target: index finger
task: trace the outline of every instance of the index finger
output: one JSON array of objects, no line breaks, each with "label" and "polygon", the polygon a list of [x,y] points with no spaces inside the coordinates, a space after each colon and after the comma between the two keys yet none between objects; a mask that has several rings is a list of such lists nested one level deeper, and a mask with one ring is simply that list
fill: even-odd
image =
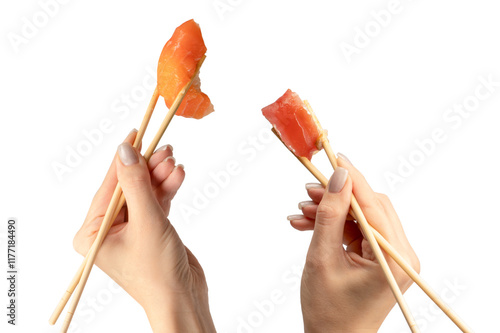
[{"label": "index finger", "polygon": [[353,194],[357,200],[369,224],[385,237],[387,240],[396,240],[403,230],[398,218],[394,218],[396,212],[388,212],[386,211],[392,209],[392,206],[388,207],[385,203],[381,201],[379,194],[375,193],[365,178],[357,168],[345,157],[340,153],[337,161],[339,166],[348,169],[353,185]]}]

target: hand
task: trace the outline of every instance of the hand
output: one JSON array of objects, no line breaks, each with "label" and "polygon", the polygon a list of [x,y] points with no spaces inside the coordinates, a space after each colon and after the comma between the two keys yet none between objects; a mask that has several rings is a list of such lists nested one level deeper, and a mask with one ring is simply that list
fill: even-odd
[{"label": "hand", "polygon": [[[331,178],[326,191],[320,184],[307,184],[306,188],[312,201],[301,202],[299,206],[304,215],[290,215],[291,225],[298,230],[314,230],[306,261],[301,284],[301,302],[306,332],[377,332],[384,319],[396,303],[395,299],[369,244],[354,221],[348,217],[351,195],[354,193],[369,223],[387,239],[394,247],[412,266],[415,270],[419,271],[419,262],[405,235],[400,220],[386,195],[376,193],[372,190],[362,175],[343,155],[339,154],[338,167]],[[413,282],[406,274],[389,256],[384,253],[392,272],[402,292],[406,291]]]},{"label": "hand", "polygon": [[118,180],[126,199],[126,205],[119,213],[101,247],[96,260],[96,264],[134,298],[145,310],[154,332],[215,332],[208,304],[208,289],[202,268],[192,253],[184,245],[167,217],[169,212],[171,201],[182,183],[185,175],[183,165],[175,165],[171,146],[165,146],[157,150],[147,164],[143,157],[131,146],[136,134],[134,130],[119,147],[118,151],[100,189],[95,196],[83,225],[74,238],[74,247],[81,255],[86,255],[96,236]]}]

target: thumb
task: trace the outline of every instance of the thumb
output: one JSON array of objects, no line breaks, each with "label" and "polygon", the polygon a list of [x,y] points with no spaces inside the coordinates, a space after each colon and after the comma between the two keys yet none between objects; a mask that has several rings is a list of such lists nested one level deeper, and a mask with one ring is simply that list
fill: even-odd
[{"label": "thumb", "polygon": [[116,164],[118,180],[125,196],[130,215],[133,215],[134,212],[144,212],[150,211],[150,206],[154,205],[155,199],[151,184],[151,180],[146,161],[129,142],[123,142],[117,149],[119,159]]},{"label": "thumb", "polygon": [[313,236],[311,242],[311,247],[316,249],[325,253],[338,250],[343,250],[343,234],[346,218],[349,210],[352,191],[352,185],[351,181],[348,177],[348,172],[345,168],[338,167],[334,172],[330,179],[325,192],[317,210]]}]

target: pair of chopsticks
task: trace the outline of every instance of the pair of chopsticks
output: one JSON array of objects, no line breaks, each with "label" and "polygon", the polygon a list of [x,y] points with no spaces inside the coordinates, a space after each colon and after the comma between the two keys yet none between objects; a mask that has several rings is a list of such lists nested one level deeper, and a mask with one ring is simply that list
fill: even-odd
[{"label": "pair of chopsticks", "polygon": [[[354,195],[352,195],[350,213],[357,221],[365,237],[369,243],[382,269],[392,291],[410,328],[413,333],[420,332],[413,316],[405,300],[381,250],[381,248],[388,254],[429,297],[456,325],[462,332],[469,333],[474,332],[458,316],[420,276],[411,266],[383,236],[374,228],[367,221]],[[328,184],[328,180],[312,163],[308,158],[295,155],[291,150],[292,153],[310,172],[325,188]],[[334,170],[337,168],[337,160],[329,141],[325,131],[321,127],[321,134],[319,139]],[[315,119],[320,128],[319,122],[310,105],[307,101],[303,101],[310,113]],[[277,131],[273,127],[272,132],[283,142]]]},{"label": "pair of chopsticks", "polygon": [[[113,222],[126,202],[120,185],[118,182],[104,217],[97,236],[78,270],[54,311],[49,320],[50,325],[55,324],[64,308],[74,292],[75,292],[61,329],[61,333],[66,333],[69,327],[81,297],[84,288],[94,264],[99,250]],[[205,59],[204,55],[200,60],[190,81],[180,90],[147,150],[143,155],[147,163],[148,162],[181,103],[192,84],[200,69]],[[133,146],[135,148],[139,148],[146,130],[159,97],[159,92],[158,87],[156,87],[137,134]]]}]

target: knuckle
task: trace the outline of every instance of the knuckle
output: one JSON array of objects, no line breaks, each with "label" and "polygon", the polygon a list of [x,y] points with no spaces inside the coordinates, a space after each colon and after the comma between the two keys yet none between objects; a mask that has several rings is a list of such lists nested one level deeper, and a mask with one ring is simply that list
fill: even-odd
[{"label": "knuckle", "polygon": [[316,221],[320,223],[323,221],[327,221],[339,219],[341,215],[338,208],[337,208],[333,205],[325,203],[323,203],[318,206],[316,213]]},{"label": "knuckle", "polygon": [[317,275],[327,275],[329,271],[329,266],[327,258],[326,258],[322,255],[309,255],[307,258],[304,271],[310,273],[308,274]]},{"label": "knuckle", "polygon": [[392,205],[391,201],[387,195],[386,194],[378,193],[377,194],[378,200],[381,207],[386,208],[392,207]]},{"label": "knuckle", "polygon": [[366,200],[360,203],[361,207],[363,211],[368,217],[368,215],[377,214],[385,211],[383,203],[375,198],[374,198],[370,200]]},{"label": "knuckle", "polygon": [[380,201],[384,203],[386,203],[390,202],[390,201],[389,197],[385,194],[381,193],[377,193],[377,195]]},{"label": "knuckle", "polygon": [[357,181],[358,185],[360,183],[367,182],[366,178],[365,177],[360,171],[355,168],[351,169],[353,170],[349,170],[352,179],[355,184]]},{"label": "knuckle", "polygon": [[141,174],[137,174],[129,177],[129,178],[125,180],[125,183],[128,188],[128,189],[136,191],[141,189],[144,188],[144,184],[150,184],[150,176],[142,173]]}]

